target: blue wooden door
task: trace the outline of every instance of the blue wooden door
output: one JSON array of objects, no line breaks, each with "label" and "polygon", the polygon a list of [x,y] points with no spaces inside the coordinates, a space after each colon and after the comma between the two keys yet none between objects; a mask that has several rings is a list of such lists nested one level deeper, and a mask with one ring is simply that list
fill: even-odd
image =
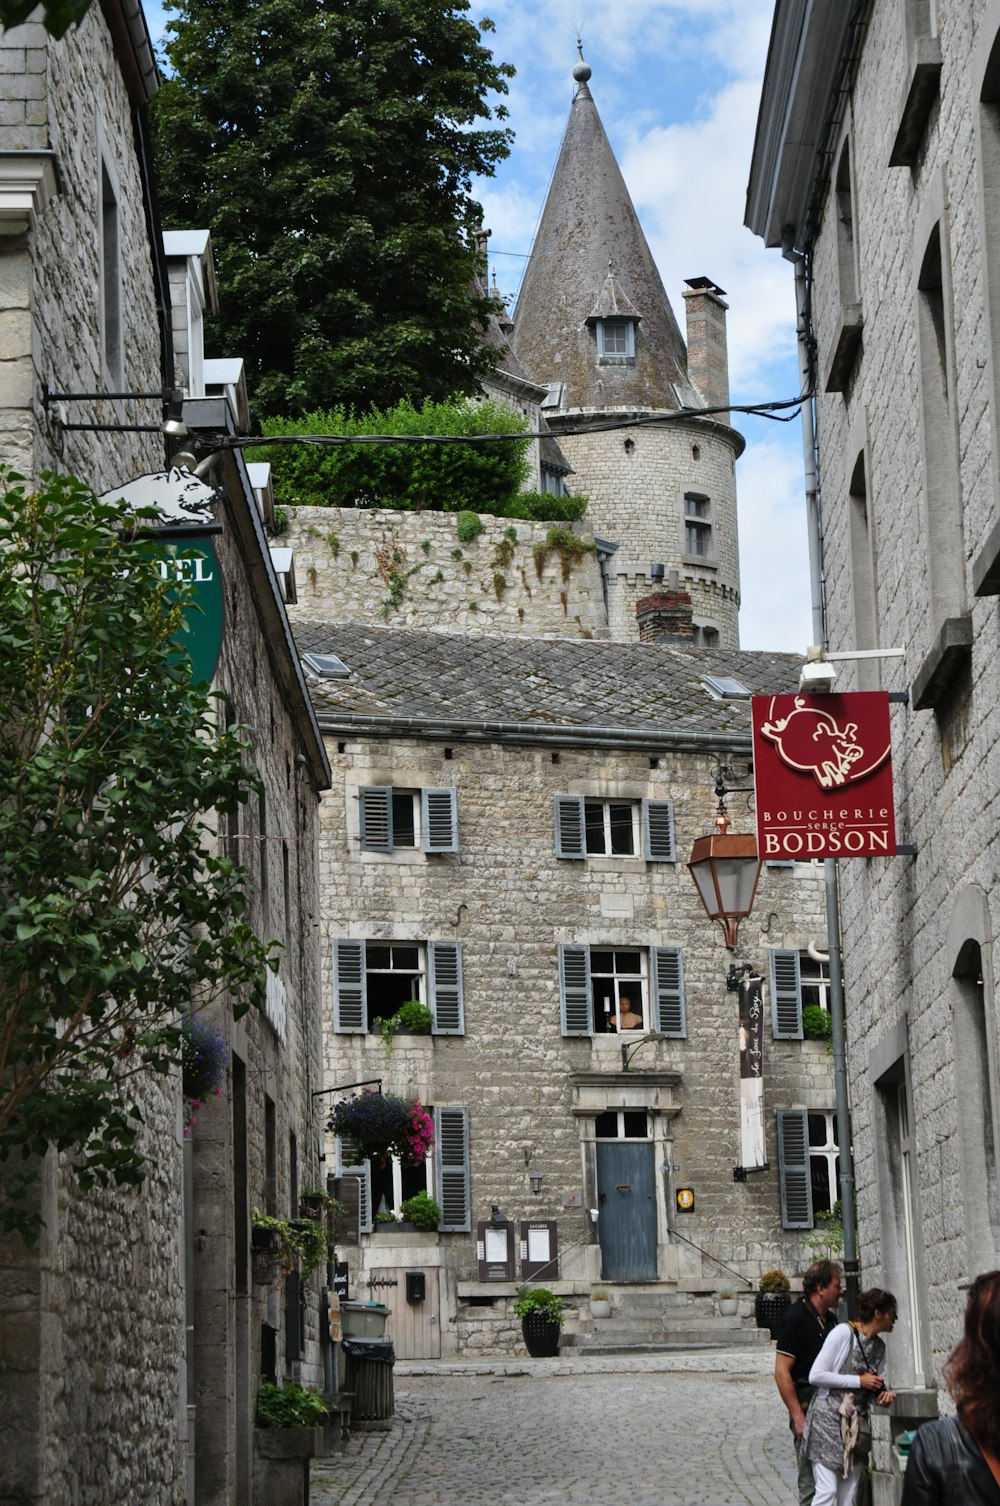
[{"label": "blue wooden door", "polygon": [[597,1141],[597,1174],[599,1213],[598,1229],[602,1253],[602,1275],[606,1280],[627,1281],[655,1280],[657,1276],[657,1215],[652,1143],[613,1141]]}]

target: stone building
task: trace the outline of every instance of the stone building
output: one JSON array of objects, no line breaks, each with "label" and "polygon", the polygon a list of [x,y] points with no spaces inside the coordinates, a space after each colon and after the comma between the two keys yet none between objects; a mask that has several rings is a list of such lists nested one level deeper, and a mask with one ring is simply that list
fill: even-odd
[{"label": "stone building", "polygon": [[[998,911],[994,826],[998,730],[996,690],[1000,448],[1000,235],[996,215],[1000,144],[1000,7],[992,0],[810,5],[782,0],[776,8],[748,196],[747,224],[796,266],[803,339],[816,354],[812,365],[829,648],[839,650],[904,647],[905,654],[843,670],[840,685],[908,693],[908,704],[892,706],[897,828],[917,856],[841,864],[840,879],[862,1277],[896,1291],[903,1316],[889,1345],[894,1385],[912,1389],[895,1407],[894,1432],[932,1407],[943,1364],[960,1331],[965,1281],[1000,1264],[1000,1088],[995,957]],[[892,1452],[879,1453],[879,1500],[897,1499],[899,1480]]]},{"label": "stone building", "polygon": [[[824,897],[815,864],[768,866],[739,953],[766,976],[771,1010],[764,1043],[768,1170],[734,1181],[740,1158],[738,1013],[721,936],[705,917],[685,865],[694,838],[711,828],[720,762],[745,774],[750,754],[747,691],[786,688],[794,668],[788,656],[711,653],[668,638],[637,645],[455,634],[319,622],[299,616],[294,624],[335,777],[321,814],[321,882],[329,1082],[377,1081],[433,1110],[438,1142],[426,1168],[364,1161],[337,1143],[337,1172],[362,1180],[360,1249],[350,1255],[354,1281],[393,1306],[393,1338],[403,1355],[430,1355],[519,1343],[509,1301],[526,1276],[584,1301],[592,1281],[613,1280],[619,1308],[640,1290],[661,1303],[654,1326],[673,1304],[711,1312],[711,1292],[731,1279],[748,1290],[763,1269],[779,1264],[794,1275],[808,1260],[815,1216],[835,1201],[836,1133],[830,1065],[824,1041],[802,1039],[802,1003],[826,1001]],[[407,1233],[377,1221],[424,1188],[442,1205],[438,1232]],[[412,997],[432,1010],[431,1034],[396,1034],[388,1051],[379,1024]],[[484,1267],[484,1239],[509,1240],[503,1269]],[[549,1254],[526,1263],[527,1225]],[[407,1273],[422,1272],[424,1297],[408,1299]],[[679,1188],[694,1189],[695,1209],[674,1212]],[[483,1232],[496,1207],[504,1227]]]},{"label": "stone building", "polygon": [[[497,369],[484,390],[521,413],[527,430],[541,436],[532,449],[530,487],[587,497],[587,510],[572,530],[580,542],[570,589],[552,549],[538,566],[552,524],[493,525],[455,561],[454,519],[386,510],[329,509],[319,521],[305,508],[292,511],[289,541],[295,549],[303,610],[346,622],[377,613],[401,626],[435,630],[444,622],[465,632],[637,639],[635,604],[671,577],[693,599],[692,636],[698,645],[736,647],[738,643],[739,574],[735,465],[745,441],[729,424],[726,306],[721,290],[707,278],[692,279],[685,292],[686,346],[589,89],[590,68],[581,62],[575,71],[578,88],[514,316],[496,318],[486,336],[498,351]],[[387,601],[379,550],[399,553],[407,583],[404,598]]]},{"label": "stone building", "polygon": [[[268,478],[251,474],[238,451],[221,457],[210,474],[222,497],[216,551],[224,582],[226,632],[214,683],[228,694],[227,716],[244,725],[261,789],[221,838],[250,871],[250,920],[259,933],[284,943],[278,975],[268,978],[267,1011],[233,1022],[221,998],[211,1015],[227,1032],[230,1062],[224,1095],[206,1104],[187,1139],[179,1077],[136,1080],[149,1172],[142,1190],[80,1193],[54,1153],[44,1162],[43,1233],[32,1250],[11,1239],[0,1245],[4,1299],[0,1327],[0,1500],[23,1502],[249,1503],[255,1500],[253,1426],[260,1372],[322,1383],[318,1303],[288,1284],[282,1293],[253,1283],[250,1209],[292,1216],[301,1190],[320,1182],[321,1133],[311,1096],[322,1084],[316,905],[318,800],[330,774],[283,607],[289,580],[275,569],[263,529]],[[233,372],[203,361],[200,320],[212,312],[214,290],[208,234],[169,238],[164,255],[151,192],[144,112],[158,82],[142,9],[116,0],[102,0],[58,43],[35,23],[0,31],[0,289],[0,458],[31,479],[45,470],[75,474],[102,493],[164,468],[164,399],[177,377],[186,390],[188,426],[233,432],[242,417]]]}]

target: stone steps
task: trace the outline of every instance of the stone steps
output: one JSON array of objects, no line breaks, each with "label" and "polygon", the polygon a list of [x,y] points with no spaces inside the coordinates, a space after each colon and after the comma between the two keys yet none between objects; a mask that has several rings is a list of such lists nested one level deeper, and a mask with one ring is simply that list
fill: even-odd
[{"label": "stone steps", "polygon": [[679,1292],[673,1288],[609,1287],[612,1310],[610,1318],[592,1318],[587,1301],[574,1302],[568,1311],[560,1343],[575,1352],[607,1355],[695,1349],[767,1345],[770,1341],[769,1332],[755,1327],[751,1304],[743,1297],[740,1316],[720,1316],[710,1295]]}]

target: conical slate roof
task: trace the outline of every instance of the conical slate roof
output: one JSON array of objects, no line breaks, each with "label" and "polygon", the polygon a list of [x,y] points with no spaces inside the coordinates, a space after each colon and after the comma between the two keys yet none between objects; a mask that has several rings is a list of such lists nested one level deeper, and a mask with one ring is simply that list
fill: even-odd
[{"label": "conical slate roof", "polygon": [[[573,71],[578,84],[560,154],[515,311],[512,344],[520,361],[536,382],[563,383],[558,409],[623,407],[666,409],[702,404],[688,380],[685,344],[588,86],[591,69],[581,61]],[[623,314],[636,315],[634,360],[600,360],[593,321],[611,313],[605,307],[613,296]]]}]

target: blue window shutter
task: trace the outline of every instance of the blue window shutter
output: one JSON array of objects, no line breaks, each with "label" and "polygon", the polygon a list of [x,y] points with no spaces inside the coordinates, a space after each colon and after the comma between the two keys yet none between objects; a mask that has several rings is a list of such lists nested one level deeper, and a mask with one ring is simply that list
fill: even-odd
[{"label": "blue window shutter", "polygon": [[429,990],[433,1020],[432,1030],[434,1034],[464,1035],[464,1004],[462,972],[461,943],[445,942],[429,942],[428,947],[429,969]]},{"label": "blue window shutter", "polygon": [[469,1161],[469,1127],[468,1110],[458,1107],[434,1107],[435,1133],[435,1185],[436,1199],[442,1210],[440,1229],[447,1232],[469,1232],[471,1228],[471,1203]]},{"label": "blue window shutter", "polygon": [[585,857],[584,801],[582,797],[556,795],[555,802],[556,855],[562,858],[581,859]]},{"label": "blue window shutter", "polygon": [[642,800],[642,808],[644,855],[646,860],[674,862],[676,858],[673,806],[671,801]]},{"label": "blue window shutter", "polygon": [[393,848],[392,837],[392,820],[391,787],[362,787],[359,792],[360,806],[360,843],[363,850],[391,852]]},{"label": "blue window shutter", "polygon": [[360,1181],[359,1222],[359,1230],[363,1233],[371,1233],[373,1226],[373,1216],[371,1192],[371,1167],[370,1160],[361,1156],[357,1148],[346,1138],[336,1136],[335,1165],[338,1176],[356,1176]]},{"label": "blue window shutter", "polygon": [[560,1002],[561,1012],[561,1033],[565,1036],[589,1036],[593,1034],[592,1019],[590,966],[589,948],[585,946],[559,945]]},{"label": "blue window shutter", "polygon": [[423,851],[428,852],[455,852],[459,850],[457,820],[457,799],[455,788],[425,789],[421,791],[423,838]]},{"label": "blue window shutter", "polygon": [[813,1213],[809,1159],[807,1110],[802,1109],[776,1110],[782,1226],[788,1229],[812,1229],[814,1220]]},{"label": "blue window shutter", "polygon": [[772,1033],[774,1039],[803,1039],[800,957],[797,950],[772,947],[769,952],[769,980],[771,1001]]},{"label": "blue window shutter", "polygon": [[366,1028],[367,1005],[366,997],[365,942],[356,940],[337,939],[334,943],[333,965],[334,1029],[340,1033],[363,1033]]},{"label": "blue window shutter", "polygon": [[653,975],[657,1030],[671,1037],[686,1038],[686,1008],[682,950],[675,947],[653,948]]}]

